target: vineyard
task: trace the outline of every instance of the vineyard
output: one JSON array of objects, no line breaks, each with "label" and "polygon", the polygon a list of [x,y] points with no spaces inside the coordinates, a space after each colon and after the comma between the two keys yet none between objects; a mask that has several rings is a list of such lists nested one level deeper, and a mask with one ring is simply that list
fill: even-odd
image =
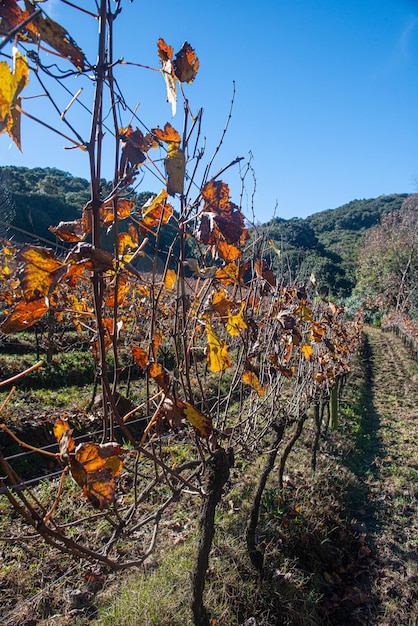
[{"label": "vineyard", "polygon": [[[91,196],[75,220],[50,224],[58,245],[54,248],[2,239],[0,254],[0,338],[2,349],[0,392],[0,464],[3,615],[2,624],[116,623],[222,625],[229,624],[366,623],[382,603],[368,578],[373,568],[369,529],[344,482],[358,490],[360,478],[352,445],[364,426],[353,408],[371,380],[361,309],[349,321],[342,306],[321,296],[317,280],[284,282],[274,263],[281,253],[268,234],[245,217],[240,205],[252,166],[239,157],[213,173],[214,156],[220,151],[228,123],[213,156],[206,158],[202,136],[202,109],[194,114],[185,90],[198,76],[200,64],[195,51],[187,41],[177,52],[161,38],[156,43],[156,59],[173,117],[180,99],[185,114],[181,123],[147,127],[120,92],[125,62],[114,60],[112,49],[121,3],[102,0],[95,13],[72,7],[97,28],[97,61],[92,64],[67,31],[34,3],[9,0],[0,6],[5,60],[1,62],[0,127],[20,147],[20,116],[31,116],[23,97],[30,78],[38,81],[57,113],[56,127],[33,118],[88,155]],[[89,137],[84,137],[66,114],[84,98],[76,91],[63,112],[55,94],[74,76],[94,78]],[[130,197],[145,168],[155,169],[161,189],[139,209]],[[112,149],[115,165],[114,179],[104,194],[101,174],[103,151]],[[247,599],[236,595],[237,583],[219,593],[219,580],[230,578],[232,570],[240,572]],[[225,175],[238,167],[242,196],[234,203]],[[402,329],[416,349],[416,328],[393,316],[384,324]],[[148,601],[135,609],[134,579],[148,587]],[[42,59],[46,49],[66,68],[58,77]],[[112,614],[111,595],[121,595],[128,614]],[[404,602],[417,609],[416,597],[411,593]],[[93,601],[102,592],[103,612]],[[150,272],[137,265],[146,256]],[[162,233],[171,243],[162,250]],[[172,569],[182,560],[184,571]],[[136,63],[139,72],[151,69]],[[322,583],[313,581],[321,571]]]}]

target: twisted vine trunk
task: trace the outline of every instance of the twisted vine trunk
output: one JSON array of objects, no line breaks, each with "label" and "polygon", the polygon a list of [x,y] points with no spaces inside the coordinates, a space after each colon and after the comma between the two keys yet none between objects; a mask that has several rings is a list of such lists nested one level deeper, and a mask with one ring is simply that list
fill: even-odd
[{"label": "twisted vine trunk", "polygon": [[192,603],[193,621],[196,626],[210,626],[209,617],[203,601],[203,596],[206,574],[208,567],[210,550],[211,550],[214,533],[214,520],[216,507],[221,498],[223,488],[229,477],[230,464],[226,451],[219,447],[214,453],[208,464],[207,498],[203,502],[199,518],[199,538],[195,564],[192,573]]},{"label": "twisted vine trunk", "polygon": [[280,444],[284,435],[285,423],[284,420],[281,424],[275,427],[275,434],[270,453],[269,453],[259,478],[246,528],[246,540],[249,557],[253,565],[261,578],[263,573],[264,557],[261,551],[257,549],[255,540],[256,530],[258,525],[261,500],[268,478],[274,466]]}]

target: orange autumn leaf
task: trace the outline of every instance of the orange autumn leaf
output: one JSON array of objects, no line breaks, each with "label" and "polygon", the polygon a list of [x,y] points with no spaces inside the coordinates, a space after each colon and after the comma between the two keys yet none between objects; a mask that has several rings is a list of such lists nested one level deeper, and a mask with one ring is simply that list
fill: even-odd
[{"label": "orange autumn leaf", "polygon": [[171,218],[173,214],[173,207],[166,200],[168,194],[166,190],[162,190],[158,196],[152,196],[142,208],[142,218],[139,222],[141,233],[145,236],[149,230],[160,224],[166,224]]},{"label": "orange autumn leaf", "polygon": [[182,413],[190,423],[198,432],[201,437],[208,438],[212,431],[212,419],[199,411],[197,409],[187,402],[183,403]]},{"label": "orange autumn leaf", "polygon": [[262,386],[257,375],[251,371],[244,371],[242,375],[242,381],[246,384],[250,385],[257,393],[260,397],[265,395],[265,387]]},{"label": "orange autumn leaf", "polygon": [[225,265],[216,272],[214,278],[219,282],[224,285],[228,285],[240,282],[240,269],[237,263],[231,262]]},{"label": "orange autumn leaf", "polygon": [[245,306],[245,302],[242,302],[240,310],[236,313],[232,313],[231,311],[228,311],[228,322],[226,327],[226,331],[232,336],[239,336],[241,330],[247,329],[247,325],[243,317],[243,313]]},{"label": "orange autumn leaf", "polygon": [[222,181],[208,181],[203,188],[201,192],[204,202],[204,211],[214,212],[220,214],[225,213],[229,214],[231,211],[230,194],[230,190],[228,185]]},{"label": "orange autumn leaf", "polygon": [[[116,217],[119,221],[125,219],[130,216],[131,211],[135,205],[135,201],[124,199],[117,200],[117,206]],[[106,226],[114,223],[114,213],[113,200],[102,205],[100,209],[100,219],[102,224]]]},{"label": "orange autumn leaf", "polygon": [[175,76],[181,82],[191,83],[196,77],[200,64],[198,59],[194,50],[188,42],[185,42],[180,50],[176,55],[173,63]]},{"label": "orange autumn leaf", "polygon": [[22,301],[17,304],[12,311],[0,326],[1,333],[8,334],[25,330],[37,322],[48,311],[49,307],[48,298],[45,297],[37,300],[32,300],[29,302]]},{"label": "orange autumn leaf", "polygon": [[207,353],[206,358],[210,370],[215,373],[220,372],[233,365],[229,357],[227,348],[226,341],[219,339],[215,334],[209,322],[207,322],[206,327],[208,344],[207,342]]},{"label": "orange autumn leaf", "polygon": [[146,368],[149,361],[149,355],[147,351],[142,348],[138,346],[136,346],[132,348],[131,352],[134,359],[137,364],[141,369],[145,369]]},{"label": "orange autumn leaf", "polygon": [[114,476],[119,475],[123,467],[123,462],[119,455],[122,453],[120,445],[115,442],[111,442],[104,444],[98,444],[90,442],[86,442],[78,445],[75,451],[75,457],[78,462],[82,464],[84,469],[87,473],[99,470],[105,468]]},{"label": "orange autumn leaf", "polygon": [[215,310],[224,322],[227,320],[230,309],[235,306],[233,301],[227,297],[226,291],[223,288],[214,292],[211,297],[210,310]]},{"label": "orange autumn leaf", "polygon": [[177,279],[177,274],[174,270],[170,269],[168,269],[165,276],[164,281],[164,285],[166,289],[171,290],[173,289],[176,283]]},{"label": "orange autumn leaf", "polygon": [[235,246],[231,244],[227,244],[226,242],[219,240],[216,244],[217,251],[220,258],[221,258],[225,261],[233,261],[237,260],[241,258],[242,254],[241,250]]},{"label": "orange autumn leaf", "polygon": [[295,370],[294,366],[288,367],[286,367],[279,365],[278,368],[281,373],[286,377],[289,378],[293,376]]},{"label": "orange autumn leaf", "polygon": [[164,142],[168,144],[180,144],[181,140],[181,137],[177,130],[174,129],[171,124],[167,122],[165,125],[163,130],[159,128],[155,128],[151,129],[153,133],[158,140]]},{"label": "orange autumn leaf", "polygon": [[[117,285],[117,290],[115,290],[115,287],[112,287],[108,296],[106,299],[105,304],[108,307],[114,307],[116,303],[116,306],[121,306],[125,299],[125,298],[131,287],[128,277],[126,275],[120,276]],[[117,298],[115,298],[116,292],[117,294]]]}]

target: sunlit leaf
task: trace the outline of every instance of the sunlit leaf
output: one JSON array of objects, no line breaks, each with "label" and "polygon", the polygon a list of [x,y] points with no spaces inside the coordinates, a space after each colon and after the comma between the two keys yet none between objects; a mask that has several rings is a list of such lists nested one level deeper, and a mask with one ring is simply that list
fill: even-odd
[{"label": "sunlit leaf", "polygon": [[103,469],[99,471],[93,472],[87,474],[86,483],[83,488],[83,492],[85,496],[92,504],[97,509],[104,510],[110,507],[114,500],[115,496],[115,483],[113,475],[107,469]]},{"label": "sunlit leaf", "polygon": [[24,246],[17,255],[17,260],[21,265],[18,275],[24,297],[27,301],[36,300],[43,296],[47,296],[62,278],[67,270],[66,265],[60,261],[50,249],[36,246]]},{"label": "sunlit leaf", "polygon": [[229,357],[226,343],[224,340],[220,340],[215,334],[209,322],[207,322],[206,327],[208,344],[207,345],[207,353],[206,357],[210,370],[215,373],[223,371],[228,367],[232,366],[232,363]]},{"label": "sunlit leaf", "polygon": [[62,418],[57,418],[54,423],[53,429],[53,433],[57,441],[59,442],[62,436],[66,431],[70,430],[70,427],[67,420],[63,420]]},{"label": "sunlit leaf", "polygon": [[262,386],[257,375],[251,371],[244,371],[242,375],[242,381],[246,384],[250,385],[257,393],[260,397],[265,395],[265,387]]},{"label": "sunlit leaf", "polygon": [[326,334],[326,331],[324,327],[319,323],[312,322],[311,327],[311,336],[310,338],[314,341],[318,343],[321,342]]},{"label": "sunlit leaf", "polygon": [[0,62],[0,134],[7,131],[20,150],[21,149],[20,138],[20,114],[16,107],[20,105],[20,100],[19,95],[28,83],[28,75],[29,71],[26,57],[20,54],[15,47],[13,50],[13,67],[11,70],[8,63],[4,61]]},{"label": "sunlit leaf", "polygon": [[[116,217],[119,221],[125,219],[130,216],[131,211],[135,205],[135,201],[124,199],[117,200],[117,206]],[[100,220],[102,224],[106,226],[114,223],[114,207],[112,201],[103,204],[100,208]]]},{"label": "sunlit leaf", "polygon": [[149,361],[149,355],[147,351],[142,348],[138,346],[136,346],[132,348],[131,352],[134,359],[137,364],[141,369],[145,369],[146,368]]},{"label": "sunlit leaf", "polygon": [[158,140],[164,142],[168,144],[177,144],[179,145],[181,141],[181,137],[177,130],[174,129],[171,124],[167,122],[165,125],[163,130],[159,128],[153,128],[152,132]]},{"label": "sunlit leaf", "polygon": [[33,300],[29,302],[22,301],[17,304],[12,311],[0,326],[1,333],[8,334],[25,330],[42,318],[49,308],[49,304],[48,299],[44,297],[37,300]]},{"label": "sunlit leaf", "polygon": [[173,214],[173,208],[166,200],[168,194],[166,190],[162,190],[158,196],[152,196],[142,208],[142,219],[139,221],[141,233],[146,236],[149,230],[160,224],[167,224]]},{"label": "sunlit leaf", "polygon": [[239,265],[233,262],[230,262],[222,267],[215,273],[215,277],[217,281],[224,285],[228,285],[240,282],[240,269]]},{"label": "sunlit leaf", "polygon": [[75,457],[78,462],[82,464],[87,473],[99,470],[105,467],[113,476],[119,475],[123,467],[123,462],[119,455],[122,453],[120,445],[115,442],[111,442],[104,444],[98,444],[90,442],[86,442],[78,445],[75,451]]},{"label": "sunlit leaf", "polygon": [[242,302],[240,310],[236,313],[228,312],[228,322],[226,328],[227,332],[232,336],[239,336],[241,330],[247,329],[247,325],[243,317],[243,313],[245,306],[245,302]]},{"label": "sunlit leaf", "polygon": [[198,432],[200,436],[205,437],[209,437],[212,431],[212,419],[209,417],[203,414],[190,404],[186,401],[183,405],[183,414],[191,424]]},{"label": "sunlit leaf", "polygon": [[308,344],[305,344],[300,347],[305,358],[308,360],[312,354],[313,350],[312,345]]},{"label": "sunlit leaf", "polygon": [[[131,287],[128,277],[125,275],[119,277],[117,284],[117,290],[113,286],[105,302],[106,307],[114,307],[116,303],[116,306],[121,306],[125,299],[125,298]],[[117,292],[117,300],[115,296]]]},{"label": "sunlit leaf", "polygon": [[133,224],[129,224],[128,232],[123,232],[118,234],[117,243],[118,256],[122,256],[129,250],[134,250],[138,247],[139,239],[138,231],[136,229]]},{"label": "sunlit leaf", "polygon": [[176,283],[177,279],[177,274],[174,270],[170,269],[168,269],[166,273],[164,281],[164,285],[166,289],[171,290],[173,289]]}]

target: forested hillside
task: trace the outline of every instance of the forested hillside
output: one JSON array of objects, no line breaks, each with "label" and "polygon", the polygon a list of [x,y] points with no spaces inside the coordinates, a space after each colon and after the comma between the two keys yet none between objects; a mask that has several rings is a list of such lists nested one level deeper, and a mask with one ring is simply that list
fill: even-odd
[{"label": "forested hillside", "polygon": [[286,220],[276,217],[260,229],[267,229],[276,249],[280,250],[280,256],[272,252],[271,263],[274,269],[279,268],[284,281],[300,280],[307,281],[313,273],[316,279],[318,290],[322,295],[332,295],[336,297],[346,297],[350,295],[356,283],[356,271],[358,247],[368,230],[379,223],[382,216],[400,209],[408,194],[395,194],[367,200],[355,200],[338,208],[317,213],[304,219],[295,218]]},{"label": "forested hillside", "polygon": [[[368,229],[378,224],[382,216],[399,209],[408,194],[394,194],[373,199],[355,200],[336,209],[322,211],[304,219],[294,218],[286,221],[278,216],[256,230],[268,230],[269,236],[281,253],[272,252],[270,260],[273,269],[279,269],[283,280],[308,280],[311,274],[315,275],[319,292],[324,295],[332,295],[336,297],[349,297],[356,283],[356,267],[358,246]],[[12,224],[7,235],[17,241],[33,242],[45,240],[56,243],[55,235],[49,230],[49,226],[79,218],[90,194],[88,181],[71,175],[55,168],[29,168],[8,166],[0,168],[0,220],[3,224],[3,233],[6,223]],[[129,196],[134,199],[138,212],[150,196],[150,192],[136,193],[132,191]],[[162,249],[167,248],[172,241],[172,233],[162,228]],[[102,185],[103,196],[110,187],[104,179]]]}]

